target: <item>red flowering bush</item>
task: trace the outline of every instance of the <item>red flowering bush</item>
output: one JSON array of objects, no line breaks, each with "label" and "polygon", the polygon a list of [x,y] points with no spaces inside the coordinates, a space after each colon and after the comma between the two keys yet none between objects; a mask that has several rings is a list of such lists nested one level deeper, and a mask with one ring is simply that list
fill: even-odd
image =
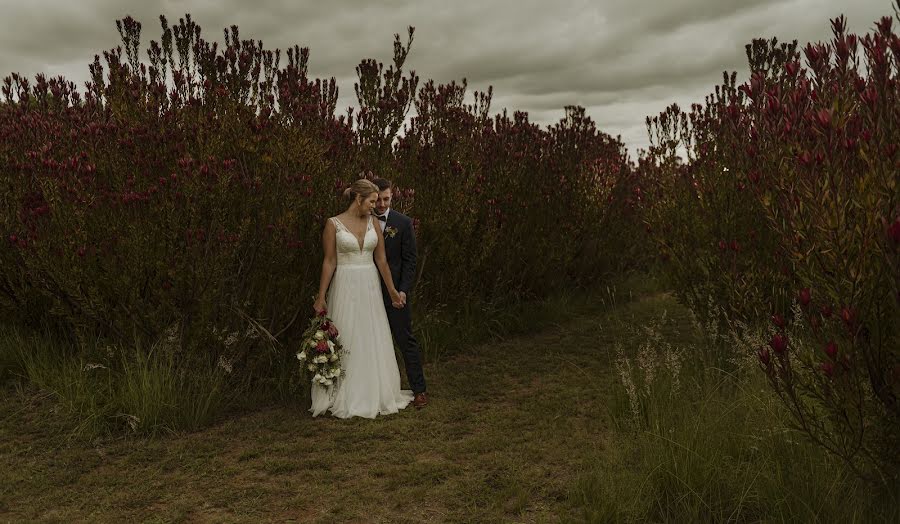
[{"label": "red flowering bush", "polygon": [[[607,210],[605,198],[626,166],[622,143],[598,131],[581,108],[568,108],[565,120],[545,131],[528,122],[526,115],[488,117],[490,94],[478,94],[474,105],[462,104],[466,84],[418,88],[418,76],[402,72],[414,32],[404,46],[396,34],[394,64],[388,68],[367,59],[357,68],[359,113],[336,116],[337,84],[307,77],[308,50],[294,47],[284,55],[240,36],[236,26],[226,30],[224,47],[204,39],[189,15],[171,28],[162,16],[162,38],[146,48],[147,63],[140,61],[141,25],[130,17],[118,22],[123,45],[95,58],[84,94],[68,81],[38,76],[35,82],[14,74],[4,80],[0,110],[0,183],[5,188],[0,210],[0,265],[0,310],[12,323],[41,323],[86,340],[155,341],[167,333],[185,353],[215,363],[223,357],[242,373],[267,372],[267,353],[258,350],[261,340],[297,338],[301,329],[295,320],[308,312],[321,262],[320,236],[325,217],[341,212],[340,191],[363,172],[395,180],[397,207],[416,218],[419,240],[420,296],[446,302],[542,295],[557,286],[587,283],[601,273],[594,263]],[[400,138],[396,136],[412,103],[419,112]]]},{"label": "red flowering bush", "polygon": [[[900,433],[900,221],[900,127],[900,41],[888,16],[879,21],[874,32],[861,38],[847,33],[844,17],[832,21],[834,37],[830,43],[809,44],[801,53],[797,45],[758,40],[747,46],[751,80],[738,87],[733,74],[705,102],[686,114],[674,107],[647,123],[655,141],[639,166],[649,200],[643,210],[657,244],[669,261],[666,267],[681,297],[700,304],[699,311],[729,324],[738,321],[748,325],[770,318],[775,330],[767,347],[758,348],[760,362],[776,392],[783,398],[801,428],[829,450],[845,458],[864,475],[896,476]],[[687,163],[676,160],[677,148],[687,151]]]}]

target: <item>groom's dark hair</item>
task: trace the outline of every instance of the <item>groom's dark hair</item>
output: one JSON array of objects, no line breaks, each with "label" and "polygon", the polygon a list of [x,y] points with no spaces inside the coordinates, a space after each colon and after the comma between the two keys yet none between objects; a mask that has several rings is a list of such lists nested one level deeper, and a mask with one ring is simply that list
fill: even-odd
[{"label": "groom's dark hair", "polygon": [[392,188],[392,184],[389,180],[382,178],[377,178],[372,181],[378,188],[379,192],[381,192]]}]

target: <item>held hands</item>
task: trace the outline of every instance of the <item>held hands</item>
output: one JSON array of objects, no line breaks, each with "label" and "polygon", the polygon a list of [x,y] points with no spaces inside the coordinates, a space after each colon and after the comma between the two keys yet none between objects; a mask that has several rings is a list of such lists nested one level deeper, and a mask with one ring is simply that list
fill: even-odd
[{"label": "held hands", "polygon": [[390,296],[392,303],[393,307],[397,309],[402,309],[406,304],[406,294],[402,292],[398,292],[395,290],[390,291]]}]

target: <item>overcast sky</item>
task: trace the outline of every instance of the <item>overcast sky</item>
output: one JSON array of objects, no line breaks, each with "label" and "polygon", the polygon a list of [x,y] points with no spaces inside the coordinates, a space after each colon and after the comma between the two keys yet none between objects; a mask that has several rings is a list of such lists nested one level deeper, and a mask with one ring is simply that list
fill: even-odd
[{"label": "overcast sky", "polygon": [[242,38],[262,39],[268,49],[297,45],[310,47],[310,72],[313,77],[337,78],[340,91],[339,112],[354,104],[355,67],[363,57],[390,61],[394,32],[405,38],[407,25],[416,26],[416,35],[406,67],[416,70],[423,82],[430,78],[441,83],[467,78],[470,92],[494,87],[492,113],[503,109],[528,111],[532,121],[544,125],[560,120],[565,105],[583,105],[602,130],[621,137],[633,152],[648,143],[643,118],[659,112],[674,101],[687,107],[712,91],[725,69],[747,77],[744,47],[752,38],[777,36],[781,40],[818,41],[830,38],[829,19],[845,13],[853,32],[865,34],[879,17],[893,13],[891,0],[398,0],[394,1],[330,0],[0,0],[0,77],[10,73],[63,75],[83,87],[93,55],[121,43],[114,21],[129,14],[143,23],[142,47],[160,37],[159,14],[165,14],[173,24],[187,12],[200,24],[206,39],[222,40],[222,28],[238,24]]}]

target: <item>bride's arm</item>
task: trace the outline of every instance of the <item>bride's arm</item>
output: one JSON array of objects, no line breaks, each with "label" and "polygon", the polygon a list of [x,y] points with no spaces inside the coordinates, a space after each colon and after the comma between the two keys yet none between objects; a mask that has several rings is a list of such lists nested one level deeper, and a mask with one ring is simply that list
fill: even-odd
[{"label": "bride's arm", "polygon": [[400,295],[395,287],[386,257],[384,245],[384,238],[380,227],[377,223],[374,228],[378,238],[378,242],[374,254],[375,263],[384,282],[394,306],[399,308],[403,307]]},{"label": "bride's arm", "polygon": [[319,291],[313,307],[317,314],[326,309],[325,297],[336,267],[336,229],[331,219],[326,221],[323,233],[323,247],[324,253],[320,281]]}]

